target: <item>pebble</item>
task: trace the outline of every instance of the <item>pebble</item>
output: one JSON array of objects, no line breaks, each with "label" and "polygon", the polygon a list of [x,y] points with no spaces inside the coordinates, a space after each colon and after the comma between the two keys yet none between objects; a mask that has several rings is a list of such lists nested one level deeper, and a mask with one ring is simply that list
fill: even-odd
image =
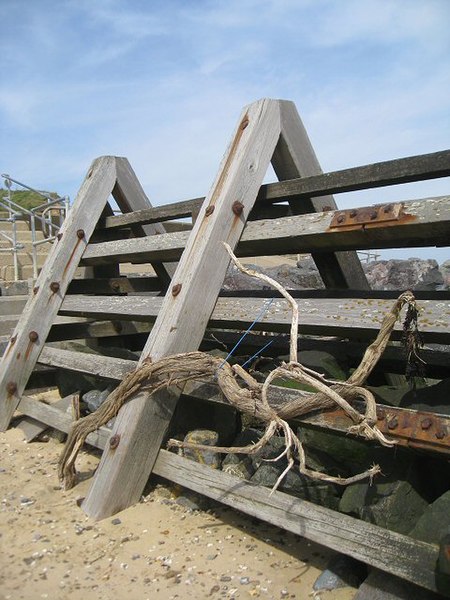
[{"label": "pebble", "polygon": [[240,580],[240,584],[243,585],[248,585],[250,582],[250,578],[248,577],[241,577]]},{"label": "pebble", "polygon": [[121,520],[119,518],[115,518],[111,520],[111,522],[113,525],[117,525],[121,524]]}]

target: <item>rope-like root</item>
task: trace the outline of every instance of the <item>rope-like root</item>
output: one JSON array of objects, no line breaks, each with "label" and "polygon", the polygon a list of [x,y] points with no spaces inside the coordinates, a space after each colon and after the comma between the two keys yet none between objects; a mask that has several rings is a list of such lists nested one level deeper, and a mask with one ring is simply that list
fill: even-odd
[{"label": "rope-like root", "polygon": [[[390,334],[405,304],[416,309],[414,297],[411,292],[406,292],[399,297],[390,311],[385,317],[376,340],[368,347],[359,366],[346,382],[329,382],[322,375],[304,367],[297,362],[298,304],[282,286],[267,276],[243,267],[236,258],[228,246],[227,251],[240,269],[250,275],[264,280],[280,291],[292,306],[292,318],[290,352],[290,361],[273,370],[262,385],[238,365],[232,367],[221,359],[201,352],[186,353],[164,358],[155,363],[143,360],[134,371],[128,374],[117,388],[95,412],[74,422],[58,464],[58,474],[63,487],[67,489],[73,486],[76,480],[75,460],[88,435],[115,417],[124,403],[141,391],[147,391],[149,396],[161,389],[176,386],[181,388],[190,380],[210,380],[215,376],[222,392],[229,403],[241,412],[256,417],[266,424],[265,432],[257,443],[244,447],[229,447],[209,446],[170,440],[168,446],[237,454],[254,454],[263,448],[279,430],[284,433],[285,449],[276,460],[286,457],[287,465],[275,484],[272,491],[277,489],[297,458],[300,473],[313,478],[341,485],[346,485],[365,478],[371,478],[381,471],[378,465],[349,478],[335,477],[307,468],[304,447],[287,421],[312,411],[323,410],[339,406],[354,423],[348,431],[389,447],[396,443],[385,437],[376,425],[376,404],[373,395],[362,386],[382,354],[388,342]],[[313,387],[317,393],[300,392],[297,399],[274,406],[269,402],[270,383],[277,377],[287,378]],[[349,402],[359,398],[364,399],[366,404],[365,413],[361,415]],[[241,387],[237,379],[242,380],[246,387]]]}]

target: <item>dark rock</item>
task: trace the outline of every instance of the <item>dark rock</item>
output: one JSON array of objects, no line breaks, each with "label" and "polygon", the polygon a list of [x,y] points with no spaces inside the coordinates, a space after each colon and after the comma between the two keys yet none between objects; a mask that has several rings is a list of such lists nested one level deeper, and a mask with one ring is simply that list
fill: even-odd
[{"label": "dark rock", "polygon": [[409,532],[412,524],[417,522],[424,512],[427,506],[427,501],[418,492],[409,481],[399,480],[393,480],[385,482],[381,478],[371,485],[367,482],[359,482],[346,487],[339,504],[339,511],[353,515],[384,528],[404,534]]},{"label": "dark rock", "polygon": [[327,378],[339,380],[345,380],[349,377],[348,367],[347,365],[339,363],[335,357],[327,352],[310,350],[311,351],[300,351],[299,356],[299,362],[304,366],[322,374]]},{"label": "dark rock", "polygon": [[443,278],[444,285],[444,289],[450,289],[450,260],[446,261],[440,265],[440,271]]},{"label": "dark rock", "polygon": [[111,520],[111,522],[113,525],[117,525],[121,524],[121,520],[119,518],[115,518]]},{"label": "dark rock", "polygon": [[375,261],[363,265],[366,276],[372,289],[377,290],[431,290],[442,289],[444,285],[444,280],[437,263],[434,259],[429,259],[425,260],[416,258],[411,258],[407,260],[398,260],[398,259]]},{"label": "dark rock", "polygon": [[210,500],[207,498],[198,494],[185,490],[176,500],[176,504],[183,507],[188,510],[193,511],[203,511],[207,510],[210,506]]},{"label": "dark rock", "polygon": [[[278,488],[279,490],[311,502],[334,509],[337,509],[339,501],[337,486],[302,475],[293,467],[285,476]],[[250,481],[255,484],[272,488],[284,470],[278,464],[272,463],[263,463],[256,471]]]},{"label": "dark rock", "polygon": [[373,569],[355,595],[353,600],[442,600],[442,596],[433,593],[423,588],[416,586],[409,582],[384,572]]},{"label": "dark rock", "polygon": [[108,397],[113,390],[111,386],[107,388],[102,390],[95,389],[90,391],[86,393],[82,396],[82,400],[85,404],[90,413],[95,412]]},{"label": "dark rock", "polygon": [[[230,474],[246,480],[250,479],[255,472],[255,468],[250,455],[246,454],[227,454],[222,463],[222,470]],[[257,443],[261,436],[261,432],[251,428],[246,428],[236,436],[231,445],[235,447],[246,446]]]},{"label": "dark rock", "polygon": [[450,378],[441,381],[437,384],[409,391],[404,394],[399,405],[404,408],[434,412],[447,415],[450,415],[450,404],[449,400],[450,394]]},{"label": "dark rock", "polygon": [[[185,457],[196,462],[207,465],[218,470],[220,468],[221,460],[220,453],[192,448],[184,448],[183,453]],[[218,441],[219,437],[217,432],[210,430],[195,430],[188,433],[185,437],[184,441],[190,443],[202,445],[213,446],[218,445]]]},{"label": "dark rock", "polygon": [[367,569],[365,565],[354,559],[345,555],[339,554],[332,557],[328,563],[325,571],[318,577],[313,585],[314,591],[327,590],[332,590],[348,586],[353,587],[358,587],[364,580],[367,576]]},{"label": "dark rock", "polygon": [[444,535],[450,533],[450,492],[449,490],[428,506],[409,533],[410,536],[430,543],[438,544]]}]

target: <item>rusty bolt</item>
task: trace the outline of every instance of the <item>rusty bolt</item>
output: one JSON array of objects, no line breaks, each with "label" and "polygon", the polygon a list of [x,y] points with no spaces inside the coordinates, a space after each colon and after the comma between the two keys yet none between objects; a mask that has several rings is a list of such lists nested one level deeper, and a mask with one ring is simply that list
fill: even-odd
[{"label": "rusty bolt", "polygon": [[80,240],[85,238],[85,233],[83,229],[78,229],[76,233],[77,236]]},{"label": "rusty bolt", "polygon": [[209,216],[214,212],[215,208],[215,206],[214,205],[210,205],[206,208],[205,212],[205,216]]},{"label": "rusty bolt", "polygon": [[340,214],[337,218],[337,222],[339,223],[343,223],[345,220],[345,216],[344,214]]},{"label": "rusty bolt", "polygon": [[378,213],[375,209],[374,211],[372,211],[370,215],[370,219],[373,220],[377,219],[378,215]]},{"label": "rusty bolt", "polygon": [[7,383],[6,388],[8,395],[13,395],[16,393],[17,389],[17,384],[14,382],[11,381]]},{"label": "rusty bolt", "polygon": [[29,336],[30,341],[34,343],[38,341],[39,337],[38,333],[35,331],[30,331]]},{"label": "rusty bolt", "polygon": [[332,206],[326,205],[322,207],[322,211],[324,212],[328,212],[333,210]]},{"label": "rusty bolt", "polygon": [[433,423],[431,418],[423,418],[420,424],[422,429],[423,430],[428,430],[432,426],[432,422]]},{"label": "rusty bolt", "polygon": [[173,286],[171,291],[173,296],[175,297],[180,293],[182,286],[182,284],[178,283]]},{"label": "rusty bolt", "polygon": [[388,205],[384,206],[383,211],[385,214],[391,213],[393,208],[392,204],[387,204]]},{"label": "rusty bolt", "polygon": [[10,342],[11,345],[14,345],[17,339],[17,335],[15,335],[11,337]]},{"label": "rusty bolt", "polygon": [[60,286],[59,282],[54,281],[56,282],[51,282],[50,287],[50,288],[53,293],[57,293],[59,291],[60,287]]},{"label": "rusty bolt", "polygon": [[388,428],[388,429],[392,430],[397,428],[398,426],[398,420],[396,416],[395,416],[389,420],[387,424]]},{"label": "rusty bolt", "polygon": [[240,216],[242,214],[244,207],[244,205],[239,201],[235,201],[232,206],[232,210],[233,212],[236,216]]},{"label": "rusty bolt", "polygon": [[351,218],[355,218],[357,216],[358,212],[356,209],[353,209],[349,214],[349,215]]},{"label": "rusty bolt", "polygon": [[118,434],[114,434],[109,440],[109,445],[112,450],[113,450],[117,448],[120,442],[120,435]]},{"label": "rusty bolt", "polygon": [[39,290],[39,286],[35,286],[33,289],[33,294],[35,295],[37,294]]},{"label": "rusty bolt", "polygon": [[377,419],[379,420],[383,420],[385,417],[385,410],[381,408],[377,407],[376,411]]},{"label": "rusty bolt", "polygon": [[242,121],[240,127],[241,130],[243,130],[248,126],[249,122],[249,121],[248,117],[245,117]]},{"label": "rusty bolt", "polygon": [[440,426],[437,430],[435,434],[435,437],[440,440],[444,438],[446,435],[446,429],[444,426]]},{"label": "rusty bolt", "polygon": [[58,233],[57,236],[56,235],[58,241],[60,241],[62,239],[63,235],[62,233]]}]

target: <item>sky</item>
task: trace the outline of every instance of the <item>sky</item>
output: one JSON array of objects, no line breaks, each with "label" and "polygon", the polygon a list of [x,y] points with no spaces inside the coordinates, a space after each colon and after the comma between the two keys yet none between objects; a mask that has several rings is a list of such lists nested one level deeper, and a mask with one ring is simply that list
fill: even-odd
[{"label": "sky", "polygon": [[[281,98],[295,101],[324,172],[441,150],[450,148],[450,0],[0,0],[2,31],[0,38],[0,171],[39,189],[53,190],[74,198],[94,157],[107,154],[127,156],[154,206],[207,194],[243,107],[262,97]],[[449,194],[449,178],[440,180],[335,196],[339,208]],[[440,263],[450,258],[448,248],[386,251],[383,256],[436,258]],[[266,181],[275,180],[274,172],[269,172]]]}]

